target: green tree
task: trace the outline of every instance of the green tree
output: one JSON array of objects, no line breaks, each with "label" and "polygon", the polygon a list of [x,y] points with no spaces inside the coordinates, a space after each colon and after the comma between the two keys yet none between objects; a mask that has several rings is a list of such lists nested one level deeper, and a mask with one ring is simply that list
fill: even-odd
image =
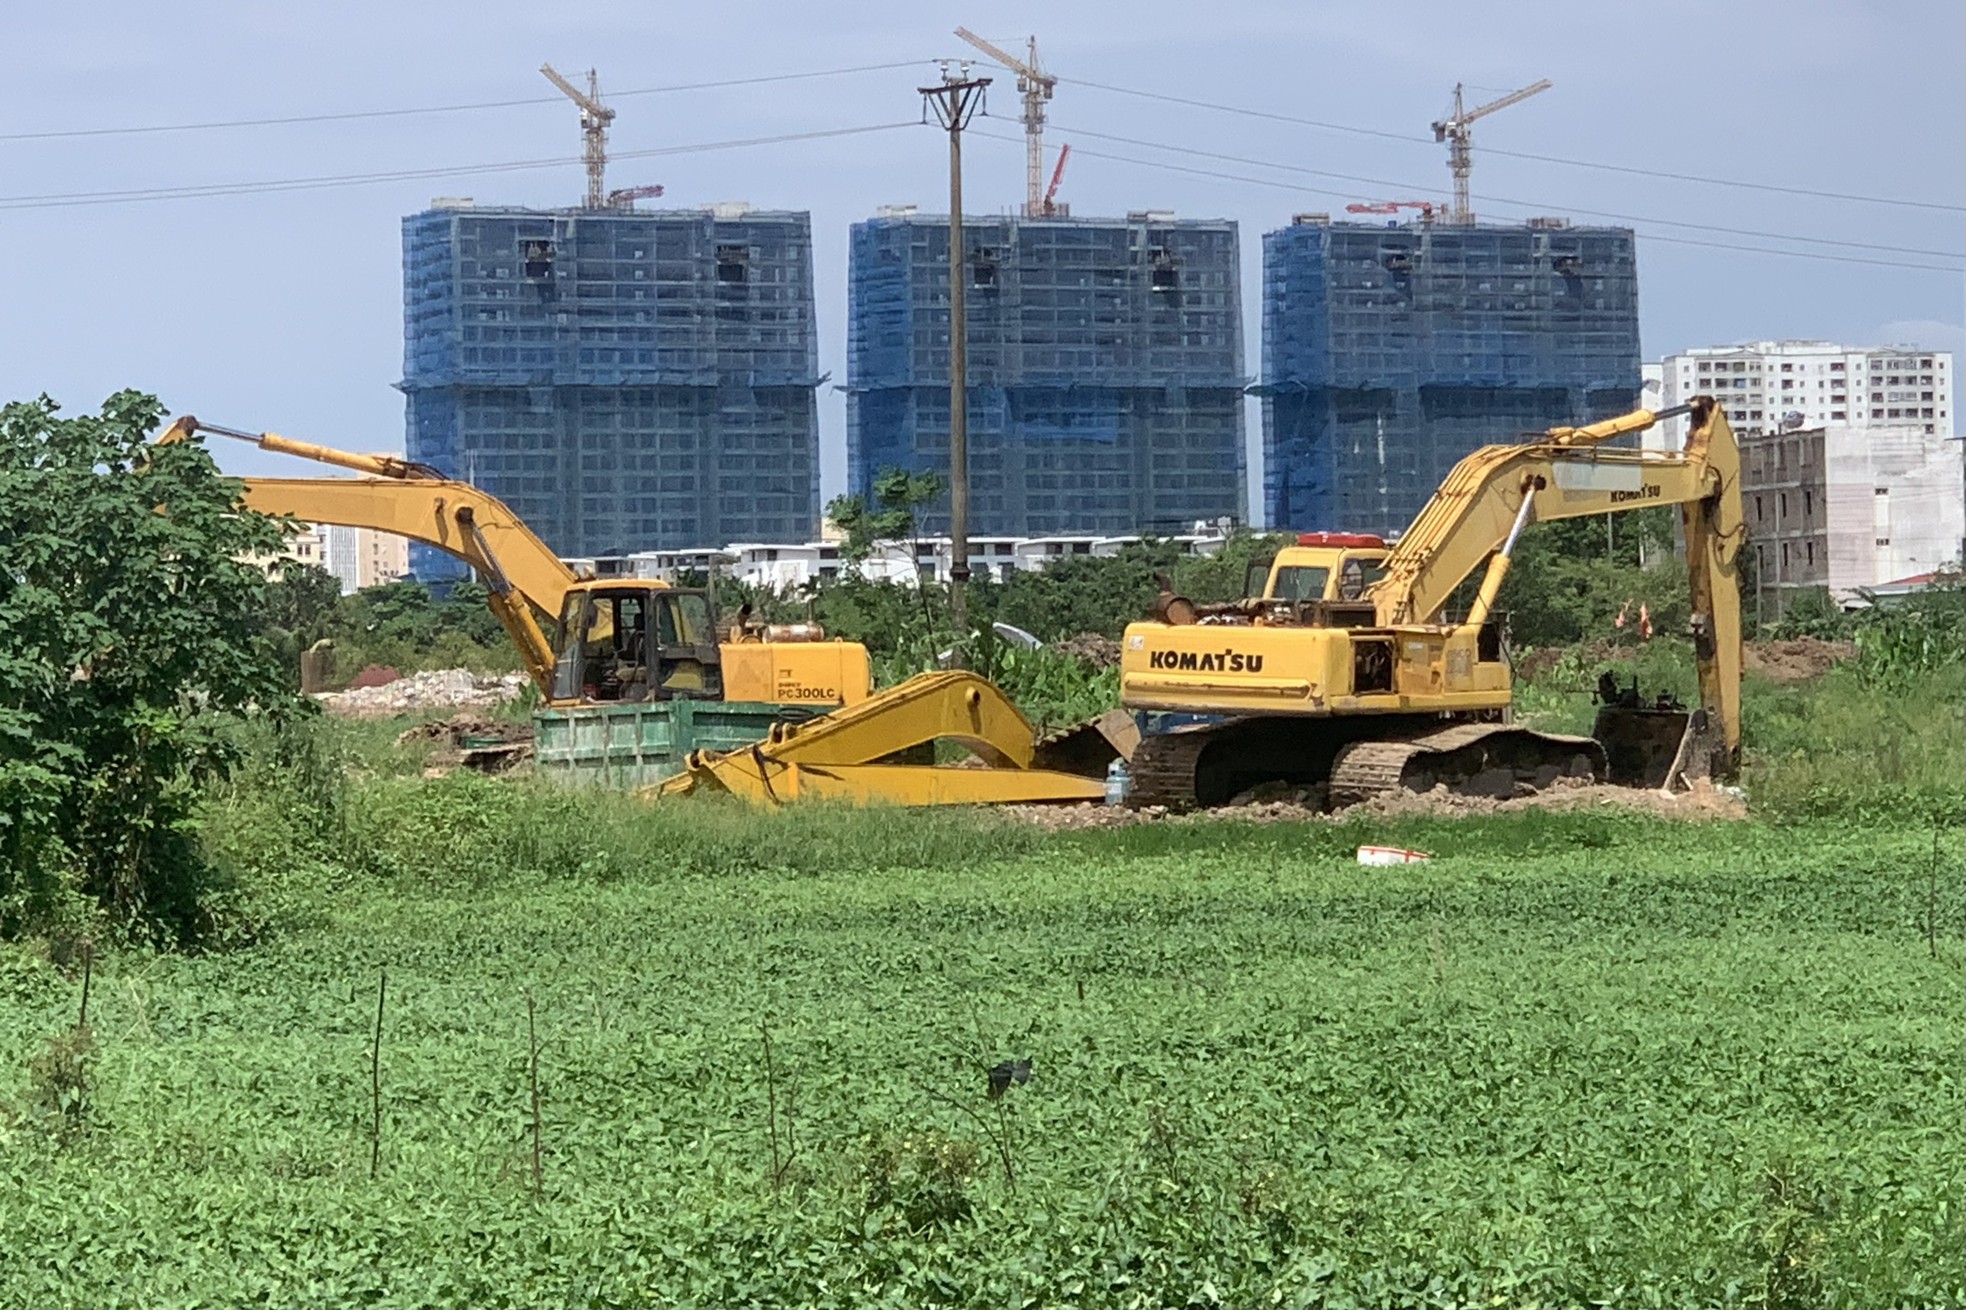
[{"label": "green tree", "polygon": [[1042,569],[1012,572],[1001,585],[996,600],[994,618],[1024,629],[1048,642],[1090,632],[1116,638],[1128,623],[1147,616],[1159,590],[1157,580],[1173,572],[1180,557],[1173,543],[1145,541],[1128,545],[1114,556],[1070,555],[1050,563]]},{"label": "green tree", "polygon": [[125,391],[106,401],[99,415],[63,419],[47,398],[0,407],[0,933],[18,935],[85,898],[132,931],[180,942],[194,938],[206,922],[202,900],[211,880],[194,838],[192,818],[200,784],[232,766],[229,727],[253,708],[278,716],[296,705],[262,633],[266,582],[243,557],[277,552],[287,526],[266,516],[236,511],[241,485],[223,476],[196,441],[154,447],[146,440],[163,415],[155,398]]},{"label": "green tree", "polygon": [[872,502],[858,493],[837,497],[827,506],[826,515],[844,534],[841,557],[854,566],[868,558],[875,543],[882,540],[914,540],[917,534],[920,512],[940,499],[946,489],[946,483],[935,471],[910,471],[887,467],[874,480]]}]

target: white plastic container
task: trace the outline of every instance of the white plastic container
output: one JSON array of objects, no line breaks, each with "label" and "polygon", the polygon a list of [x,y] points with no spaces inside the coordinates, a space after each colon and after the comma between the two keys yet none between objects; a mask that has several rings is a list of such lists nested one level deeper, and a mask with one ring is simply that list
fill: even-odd
[{"label": "white plastic container", "polygon": [[1109,806],[1119,806],[1125,804],[1130,794],[1131,786],[1131,776],[1125,761],[1120,759],[1116,759],[1110,763],[1105,779],[1104,794],[1104,803]]},{"label": "white plastic container", "polygon": [[1425,862],[1432,857],[1427,853],[1408,849],[1385,846],[1367,845],[1358,848],[1356,858],[1359,865],[1378,866]]}]

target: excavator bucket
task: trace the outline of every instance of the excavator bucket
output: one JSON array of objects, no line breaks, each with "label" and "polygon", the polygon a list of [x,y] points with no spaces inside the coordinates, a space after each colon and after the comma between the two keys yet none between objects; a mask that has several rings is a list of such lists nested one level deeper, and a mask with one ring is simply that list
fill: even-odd
[{"label": "excavator bucket", "polygon": [[1635,708],[1606,705],[1598,710],[1592,734],[1604,747],[1608,771],[1607,780],[1614,785],[1653,788],[1667,788],[1677,776],[1704,776],[1707,771],[1691,758],[1698,753],[1702,764],[1708,757],[1692,749],[1699,732],[1694,720],[1704,722],[1706,715],[1677,708]]},{"label": "excavator bucket", "polygon": [[1141,739],[1140,729],[1133,714],[1123,709],[1115,709],[1041,739],[1036,745],[1035,762],[1037,767],[1101,779],[1113,760],[1130,760]]},{"label": "excavator bucket", "polygon": [[[761,741],[728,752],[692,752],[682,773],[650,789],[657,798],[720,790],[766,807],[808,797],[841,800],[854,804],[909,806],[1093,801],[1104,797],[1101,780],[1037,766],[1037,742],[1030,724],[998,687],[970,672],[925,673],[860,703],[801,724],[779,724]],[[939,741],[962,746],[972,758],[954,766],[900,761]]]}]

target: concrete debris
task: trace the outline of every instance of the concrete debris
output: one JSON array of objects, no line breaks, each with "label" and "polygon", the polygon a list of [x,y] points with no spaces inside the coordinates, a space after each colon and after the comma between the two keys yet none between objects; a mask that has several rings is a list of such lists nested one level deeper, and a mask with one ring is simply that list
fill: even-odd
[{"label": "concrete debris", "polygon": [[314,697],[328,713],[349,717],[384,717],[423,709],[495,706],[519,698],[530,681],[523,673],[482,676],[463,668],[421,672],[377,686],[356,688],[341,692],[317,693]]},{"label": "concrete debris", "polygon": [[1098,670],[1117,668],[1121,662],[1121,642],[1090,631],[1070,638],[1051,643],[1048,648],[1052,652],[1074,658]]}]

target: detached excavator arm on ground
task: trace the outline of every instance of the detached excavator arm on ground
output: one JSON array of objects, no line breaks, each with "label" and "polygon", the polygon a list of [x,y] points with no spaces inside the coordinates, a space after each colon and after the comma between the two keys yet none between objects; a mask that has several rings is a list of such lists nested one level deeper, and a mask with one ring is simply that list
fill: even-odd
[{"label": "detached excavator arm on ground", "polygon": [[[1386,576],[1369,592],[1383,625],[1434,623],[1451,593],[1486,562],[1487,569],[1469,621],[1480,623],[1492,606],[1506,572],[1517,535],[1527,523],[1618,513],[1667,505],[1680,506],[1687,544],[1693,631],[1702,705],[1716,725],[1727,768],[1738,763],[1740,740],[1741,619],[1736,561],[1744,536],[1739,447],[1719,404],[1704,395],[1674,411],[1640,411],[1582,428],[1559,428],[1523,445],[1489,445],[1462,459],[1401,539],[1386,561]],[[1666,453],[1604,448],[1605,443],[1685,412],[1693,424],[1683,451]]]}]

